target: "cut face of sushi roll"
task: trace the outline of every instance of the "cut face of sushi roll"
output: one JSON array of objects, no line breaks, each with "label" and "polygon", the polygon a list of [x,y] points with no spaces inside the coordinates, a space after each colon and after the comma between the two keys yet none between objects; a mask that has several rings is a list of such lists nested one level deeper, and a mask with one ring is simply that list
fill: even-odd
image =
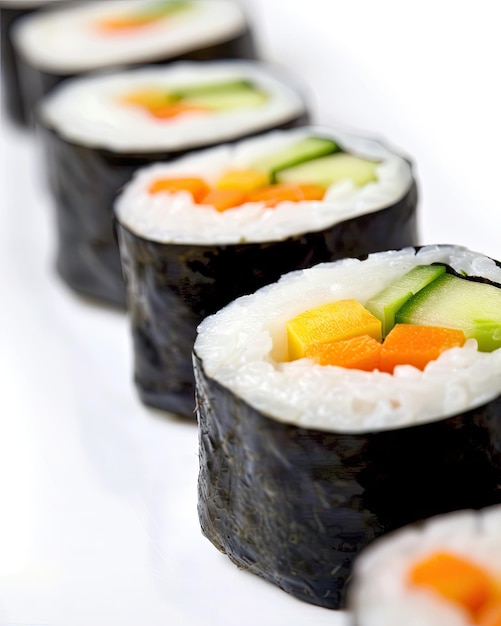
[{"label": "cut face of sushi roll", "polygon": [[178,60],[211,60],[229,58],[255,58],[254,47],[244,14],[238,4],[225,0],[113,0],[104,2],[89,1],[42,15],[31,16],[18,24],[14,33],[14,41],[20,60],[23,94],[27,109],[31,112],[35,103],[54,86],[67,78],[97,70],[138,66],[145,63],[162,63]]},{"label": "cut face of sushi roll", "polygon": [[71,0],[0,0],[1,60],[2,97],[8,117],[16,124],[24,125],[28,122],[25,116],[17,65],[18,59],[13,44],[12,31],[16,22],[21,18],[41,9],[62,4]]},{"label": "cut face of sushi roll", "polygon": [[[431,246],[368,255],[366,260],[347,259],[288,274],[278,282],[234,302],[201,323],[194,350],[195,376],[200,438],[199,513],[203,533],[235,562],[301,599],[330,608],[342,607],[353,561],[363,547],[377,537],[402,526],[433,515],[466,508],[479,508],[501,503],[501,348],[493,346],[483,352],[473,337],[442,351],[421,368],[402,361],[391,372],[326,364],[292,353],[286,327],[303,315],[309,318],[330,308],[355,310],[347,319],[378,343],[382,338],[381,321],[366,309],[370,300],[378,302],[386,289],[399,284],[415,267],[445,265],[447,275],[459,279],[466,290],[460,313],[457,299],[449,309],[450,321],[439,324],[469,334],[470,319],[481,320],[495,337],[494,325],[501,327],[500,314],[489,309],[491,288],[501,297],[501,269],[498,263],[477,253],[453,246]],[[308,335],[323,342],[327,325],[322,320],[314,332],[304,320],[292,326],[301,339]],[[414,282],[415,295],[409,292],[407,301],[426,302],[422,295],[440,276],[421,288]],[[471,293],[485,287],[489,294],[475,299],[478,309],[473,311]],[[446,310],[449,303],[447,294],[437,309]],[[337,330],[347,325],[337,316]],[[412,308],[424,312],[426,306]]]},{"label": "cut face of sushi roll", "polygon": [[156,161],[169,161],[191,151],[261,133],[274,128],[286,128],[306,122],[307,115],[303,101],[297,92],[265,66],[248,62],[229,61],[210,63],[183,63],[78,79],[64,84],[44,100],[40,113],[41,136],[46,152],[51,185],[56,203],[59,232],[58,270],[67,283],[77,291],[124,307],[125,295],[118,250],[112,227],[112,206],[116,192],[127,182],[138,167]]},{"label": "cut face of sushi roll", "polygon": [[[127,289],[135,352],[135,379],[142,399],[155,407],[193,417],[194,408],[194,386],[191,353],[197,326],[203,318],[221,308],[237,297],[249,293],[277,279],[286,272],[352,254],[365,254],[391,245],[398,246],[416,243],[416,189],[410,164],[404,159],[377,142],[329,129],[308,127],[268,134],[249,140],[204,151],[169,163],[153,165],[138,172],[116,202],[120,249]],[[279,178],[298,169],[311,169],[314,178],[320,170],[329,182],[278,183]],[[367,170],[366,179],[359,178],[362,167]],[[318,195],[305,197],[313,189]],[[352,170],[346,167],[350,158]]]},{"label": "cut face of sushi roll", "polygon": [[411,526],[377,541],[363,553],[355,565],[350,591],[350,607],[353,611],[355,626],[395,626],[402,623],[402,615],[406,615],[405,622],[411,626],[497,626],[501,623],[501,507],[497,506],[479,511],[463,511],[433,518],[420,525]]},{"label": "cut face of sushi roll", "polygon": [[[378,142],[351,135],[339,129],[311,127],[272,133],[234,145],[226,145],[192,155],[178,161],[153,165],[136,174],[134,184],[117,202],[117,214],[121,223],[137,234],[161,243],[193,243],[198,244],[258,242],[280,240],[307,232],[321,231],[334,225],[369,214],[379,214],[382,221],[385,210],[412,194],[413,215],[416,201],[411,167],[407,161]],[[379,243],[371,245],[369,237],[360,231],[352,238],[361,241],[357,249],[339,245],[338,256],[345,256],[349,253],[359,255],[387,247],[388,239],[397,247],[397,235],[393,235],[393,220],[399,221],[399,228],[407,232],[402,238],[408,243],[414,238],[415,225],[414,216],[405,211],[405,220],[413,223],[407,229],[395,213],[374,227],[378,232],[372,234]],[[296,176],[296,171],[308,169],[312,172]],[[366,178],[361,178],[360,169],[367,168]],[[320,183],[319,173],[325,177]]]}]

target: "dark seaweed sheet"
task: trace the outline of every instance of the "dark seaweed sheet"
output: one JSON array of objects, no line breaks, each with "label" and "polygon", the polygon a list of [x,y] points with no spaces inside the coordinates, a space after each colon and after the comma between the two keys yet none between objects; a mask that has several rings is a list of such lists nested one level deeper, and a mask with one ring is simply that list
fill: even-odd
[{"label": "dark seaweed sheet", "polygon": [[27,119],[25,115],[25,109],[21,93],[18,64],[20,61],[15,50],[12,39],[12,29],[18,19],[41,9],[43,5],[22,8],[20,7],[4,6],[0,5],[1,61],[1,67],[2,99],[7,115],[11,121],[18,125],[23,126],[27,125]]},{"label": "dark seaweed sheet", "polygon": [[191,355],[197,327],[204,317],[215,312],[237,297],[254,292],[258,288],[275,281],[286,272],[349,256],[359,256],[393,247],[398,248],[417,244],[417,190],[414,182],[403,198],[392,206],[345,221],[320,231],[307,233],[274,242],[225,245],[179,245],[154,242],[133,233],[119,224],[120,249],[128,294],[128,307],[132,326],[135,366],[135,380],[140,396],[145,403],[157,408],[187,416],[194,416],[194,382]]},{"label": "dark seaweed sheet", "polygon": [[[57,254],[56,265],[58,273],[71,288],[81,294],[111,305],[125,308],[126,298],[119,253],[113,222],[113,205],[116,195],[129,180],[136,169],[157,161],[167,162],[194,150],[145,154],[122,154],[100,149],[91,148],[68,141],[40,123],[39,134],[45,155],[45,163],[56,210],[57,234]],[[235,137],[234,141],[263,133],[273,129],[285,129],[303,125],[309,121],[306,113],[280,125],[263,128],[260,132],[245,134]],[[199,146],[205,149],[213,146]]]},{"label": "dark seaweed sheet", "polygon": [[[119,71],[133,69],[146,65],[162,65],[178,61],[208,61],[221,59],[257,59],[256,47],[250,29],[246,28],[242,33],[226,41],[199,49],[192,50],[176,56],[155,58],[137,63],[118,64],[105,70]],[[21,94],[24,105],[26,119],[30,118],[38,102],[55,87],[69,79],[86,75],[86,72],[77,73],[58,73],[41,70],[27,62],[23,57],[18,57],[17,62]]]},{"label": "dark seaweed sheet", "polygon": [[343,608],[353,561],[362,548],[380,535],[432,515],[467,508],[477,509],[501,502],[501,397],[476,409],[431,423],[379,432],[344,434],[305,429],[279,422],[259,412],[207,375],[199,358],[195,355],[200,448],[199,501],[198,508],[202,531],[213,544],[239,566],[268,580],[299,599],[331,609]]},{"label": "dark seaweed sheet", "polygon": [[11,28],[20,17],[32,11],[4,7],[0,7],[1,56],[1,66],[2,98],[3,104],[8,117],[16,124],[23,125],[26,123],[23,106],[21,98],[20,88],[16,61],[16,57],[11,38]]}]

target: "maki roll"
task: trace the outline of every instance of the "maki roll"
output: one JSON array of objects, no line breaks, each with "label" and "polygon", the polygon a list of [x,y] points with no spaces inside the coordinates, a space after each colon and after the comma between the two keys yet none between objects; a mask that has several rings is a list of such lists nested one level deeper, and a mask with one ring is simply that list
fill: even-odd
[{"label": "maki roll", "polygon": [[350,607],[354,613],[355,626],[400,626],[404,614],[406,625],[415,626],[499,626],[501,622],[501,506],[496,506],[480,511],[462,511],[433,518],[423,523],[408,527],[377,541],[361,555],[355,566],[350,595]]},{"label": "maki roll", "polygon": [[197,326],[204,317],[215,312],[236,298],[277,280],[283,273],[340,257],[416,243],[416,187],[409,162],[378,142],[323,128],[307,127],[285,131],[278,131],[233,145],[224,145],[165,164],[156,164],[139,171],[116,203],[120,249],[128,293],[128,303],[134,343],[136,384],[144,402],[157,408],[188,416],[194,416],[194,383],[191,354]]},{"label": "maki roll", "polygon": [[17,52],[23,99],[27,116],[31,113],[36,102],[53,87],[68,78],[97,70],[125,68],[151,63],[163,63],[178,60],[210,60],[232,58],[255,58],[255,51],[249,28],[241,8],[236,4],[227,0],[114,0],[103,2],[85,2],[48,13],[33,15],[19,22],[13,34]]},{"label": "maki roll", "polygon": [[40,110],[40,134],[45,152],[56,208],[58,231],[57,269],[66,283],[76,291],[102,301],[125,307],[125,294],[118,248],[113,229],[113,201],[118,190],[127,182],[138,167],[157,161],[168,161],[194,150],[279,128],[286,128],[303,123],[308,118],[304,102],[297,92],[265,66],[252,62],[226,61],[207,63],[182,63],[75,79],[62,85],[45,99]]},{"label": "maki roll", "polygon": [[475,509],[501,503],[501,264],[480,254],[455,246],[429,246],[370,254],[365,260],[347,259],[288,274],[278,282],[234,302],[201,323],[194,349],[194,358],[200,442],[199,517],[204,535],[237,565],[267,579],[298,598],[332,609],[342,607],[353,561],[363,547],[382,534],[433,515],[468,508]]},{"label": "maki roll", "polygon": [[62,3],[66,0],[0,0],[1,59],[2,95],[6,113],[12,121],[20,125],[24,125],[28,122],[25,117],[17,66],[18,61],[12,38],[12,30],[16,22],[21,18],[42,8]]}]

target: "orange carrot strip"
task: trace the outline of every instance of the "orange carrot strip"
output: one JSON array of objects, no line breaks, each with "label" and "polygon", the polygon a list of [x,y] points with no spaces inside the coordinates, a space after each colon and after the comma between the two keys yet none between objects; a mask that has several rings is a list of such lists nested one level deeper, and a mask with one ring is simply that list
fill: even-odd
[{"label": "orange carrot strip", "polygon": [[264,202],[267,207],[272,208],[281,202],[287,201],[298,202],[308,200],[321,200],[325,194],[325,190],[322,186],[312,185],[276,184],[278,185],[270,185],[254,191],[249,194],[249,202]]},{"label": "orange carrot strip", "polygon": [[155,117],[159,119],[170,119],[186,113],[192,113],[205,114],[212,110],[205,106],[177,103],[179,104],[173,104],[161,107],[148,107],[148,112]]},{"label": "orange carrot strip", "polygon": [[493,592],[493,581],[490,575],[477,565],[459,556],[444,552],[438,552],[417,563],[411,570],[409,582],[415,586],[422,586],[434,591],[445,599],[450,601],[462,607],[473,615],[484,605],[488,602]]},{"label": "orange carrot strip", "polygon": [[496,597],[482,606],[475,618],[475,623],[479,626],[501,626],[501,597]]},{"label": "orange carrot strip", "polygon": [[132,16],[130,17],[121,17],[104,19],[98,22],[97,25],[98,29],[107,34],[119,34],[142,28],[151,24],[158,20],[158,17],[148,16]]},{"label": "orange carrot strip", "polygon": [[233,190],[227,189],[223,190],[219,189],[213,189],[202,200],[201,204],[208,205],[212,205],[217,210],[221,212],[241,205],[246,202],[247,194],[243,191]]},{"label": "orange carrot strip", "polygon": [[319,365],[333,365],[348,368],[370,371],[378,368],[381,348],[382,344],[372,337],[368,335],[362,335],[350,339],[309,345],[304,349],[304,356],[314,359]]},{"label": "orange carrot strip", "polygon": [[163,178],[155,180],[151,183],[148,190],[150,194],[154,194],[162,192],[168,192],[173,193],[181,191],[186,191],[190,193],[197,204],[209,193],[210,187],[202,179],[196,178]]},{"label": "orange carrot strip", "polygon": [[423,370],[430,361],[437,359],[442,352],[453,347],[461,347],[465,341],[465,334],[460,330],[435,327],[420,326],[409,324],[397,324],[386,337],[382,347],[380,370],[392,373],[396,365],[409,364],[419,369]]},{"label": "orange carrot strip", "polygon": [[326,190],[325,188],[319,185],[307,184],[299,184],[298,186],[301,191],[303,195],[303,200],[308,201],[318,200],[322,200],[325,194]]},{"label": "orange carrot strip", "polygon": [[210,112],[210,108],[205,106],[189,104],[178,102],[176,98],[164,90],[152,88],[145,88],[145,89],[133,91],[120,97],[119,100],[122,104],[137,106],[142,108],[158,119],[169,119],[185,113],[205,113]]},{"label": "orange carrot strip", "polygon": [[269,176],[267,173],[256,170],[249,169],[247,170],[229,170],[219,179],[216,185],[216,189],[228,189],[249,192],[269,184]]}]

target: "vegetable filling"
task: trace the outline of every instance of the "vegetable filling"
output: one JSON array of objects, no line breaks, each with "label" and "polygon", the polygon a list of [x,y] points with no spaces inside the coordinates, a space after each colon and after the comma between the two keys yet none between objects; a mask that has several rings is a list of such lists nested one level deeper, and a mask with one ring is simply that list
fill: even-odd
[{"label": "vegetable filling", "polygon": [[369,371],[374,370],[391,373],[400,365],[410,365],[422,370],[449,348],[462,347],[468,338],[476,339],[479,351],[490,352],[501,347],[501,289],[494,285],[483,283],[448,273],[445,264],[416,267],[373,297],[363,306],[355,300],[344,300],[326,304],[304,312],[289,321],[286,326],[287,331],[289,360],[307,357],[322,365],[330,365]]},{"label": "vegetable filling", "polygon": [[264,105],[270,97],[250,81],[244,80],[227,81],[177,89],[169,91],[158,87],[147,87],[131,91],[120,96],[119,100],[123,105],[135,107],[160,120],[166,120],[187,114],[206,115],[224,111],[259,107]]},{"label": "vegetable filling", "polygon": [[[322,201],[329,186],[342,181],[351,180],[354,186],[363,186],[377,179],[376,174],[377,162],[364,159],[341,151],[338,145],[330,139],[315,137],[307,137],[288,148],[254,163],[247,169],[228,170],[211,186],[201,179],[187,178],[168,178],[155,180],[149,187],[149,194],[164,192],[186,191],[191,194],[195,203],[213,206],[218,212],[237,207],[248,202],[259,202],[272,209],[282,202]],[[182,107],[184,102],[188,104],[198,102],[197,106],[207,103],[210,89],[206,87],[206,96],[199,95],[194,99],[195,87],[185,99],[175,105],[166,103],[166,99],[173,96],[146,90],[126,96],[127,103],[143,106],[149,106],[154,115],[166,117],[166,112],[174,106]],[[205,196],[199,195],[198,190],[203,187],[208,188]],[[194,180],[199,181],[194,188]],[[218,91],[213,87],[212,94]]]},{"label": "vegetable filling", "polygon": [[414,565],[409,574],[409,585],[429,590],[443,599],[463,609],[470,617],[471,623],[480,626],[501,626],[501,581],[497,580],[483,568],[458,555],[446,552],[436,552]]},{"label": "vegetable filling", "polygon": [[141,30],[154,24],[177,12],[187,9],[192,3],[185,0],[159,0],[150,6],[140,10],[105,18],[98,21],[95,26],[100,33],[106,36],[128,34],[137,30]]}]

